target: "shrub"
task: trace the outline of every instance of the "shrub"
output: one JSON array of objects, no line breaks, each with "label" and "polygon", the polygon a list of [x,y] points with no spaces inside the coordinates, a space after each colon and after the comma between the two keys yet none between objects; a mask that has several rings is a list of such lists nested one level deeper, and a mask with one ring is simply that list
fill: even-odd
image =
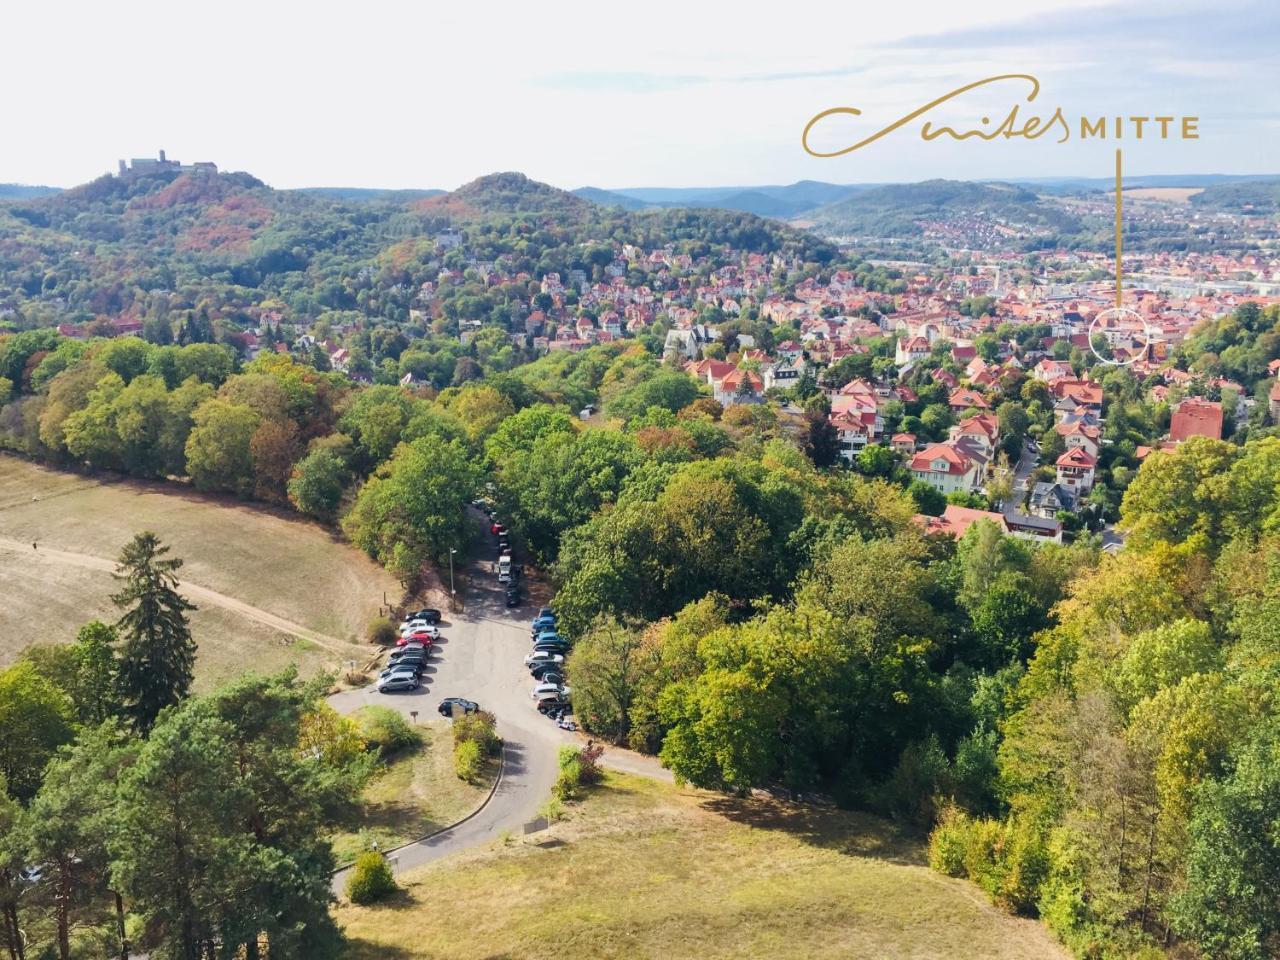
[{"label": "shrub", "polygon": [[496,732],[496,718],[491,712],[481,711],[474,714],[459,717],[454,720],[452,729],[455,746],[466,741],[474,741],[478,744],[483,755],[495,756],[501,747],[501,741]]},{"label": "shrub", "polygon": [[565,814],[565,809],[563,803],[557,798],[553,796],[540,808],[539,814],[550,822],[556,822],[564,818]]},{"label": "shrub", "polygon": [[579,782],[584,785],[589,785],[597,783],[603,778],[603,772],[599,763],[604,751],[604,747],[590,740],[585,747],[578,753],[579,769]]},{"label": "shrub", "polygon": [[370,706],[364,708],[356,714],[360,727],[360,731],[368,749],[379,751],[383,756],[417,745],[421,742],[421,736],[406,720],[401,714],[394,710],[383,706]]},{"label": "shrub", "polygon": [[965,877],[965,857],[968,823],[968,818],[953,806],[948,806],[943,811],[937,824],[929,836],[928,851],[929,866],[936,871],[952,877]]},{"label": "shrub", "polygon": [[996,902],[1015,912],[1027,915],[1035,915],[1037,901],[1049,867],[1049,856],[1044,833],[1027,818],[1015,818],[1005,824],[1001,845],[1001,879]]},{"label": "shrub", "polygon": [[562,761],[559,775],[553,787],[553,794],[560,801],[568,802],[577,799],[580,785],[581,771],[580,764],[576,756],[566,763]]},{"label": "shrub", "polygon": [[387,646],[393,644],[397,638],[396,628],[387,617],[377,617],[370,621],[368,628],[367,635],[370,643]]},{"label": "shrub", "polygon": [[472,739],[459,741],[455,743],[453,752],[455,772],[458,777],[466,782],[475,783],[479,778],[482,770],[483,752],[479,741]]},{"label": "shrub", "polygon": [[358,857],[348,877],[345,893],[354,904],[370,904],[386,899],[398,889],[389,864],[381,853],[368,851]]}]

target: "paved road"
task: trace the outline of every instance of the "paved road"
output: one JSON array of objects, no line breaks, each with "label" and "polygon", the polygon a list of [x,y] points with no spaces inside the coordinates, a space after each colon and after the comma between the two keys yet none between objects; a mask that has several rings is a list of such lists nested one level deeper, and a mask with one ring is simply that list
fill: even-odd
[{"label": "paved road", "polygon": [[[576,735],[558,729],[554,723],[538,714],[529,695],[533,682],[522,662],[530,647],[528,623],[535,611],[525,605],[509,612],[501,589],[485,564],[473,568],[466,613],[448,616],[441,625],[442,635],[420,689],[411,693],[379,694],[372,686],[339,692],[328,700],[342,714],[370,703],[398,708],[406,716],[416,709],[422,719],[434,716],[440,700],[450,695],[470,698],[496,715],[504,745],[504,772],[493,797],[481,812],[458,827],[399,851],[398,869],[405,870],[495,839],[506,830],[518,831],[522,824],[534,818],[548,797],[558,771],[557,747],[578,742]],[[345,882],[341,874],[335,878],[335,891]]]}]

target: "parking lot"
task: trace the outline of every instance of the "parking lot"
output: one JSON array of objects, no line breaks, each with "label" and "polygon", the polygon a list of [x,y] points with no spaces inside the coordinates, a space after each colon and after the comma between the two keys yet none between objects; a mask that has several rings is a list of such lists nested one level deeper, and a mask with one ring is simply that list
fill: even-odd
[{"label": "parking lot", "polygon": [[438,638],[417,690],[380,694],[373,684],[333,694],[328,700],[340,713],[349,713],[372,703],[397,709],[409,718],[415,710],[424,721],[445,697],[456,696],[473,700],[498,718],[498,732],[504,739],[504,771],[491,802],[478,815],[457,828],[398,852],[397,869],[406,869],[492,839],[533,819],[548,796],[558,772],[557,747],[578,742],[574,734],[558,729],[554,723],[537,713],[529,693],[534,683],[522,661],[530,649],[529,622],[538,610],[532,606],[507,609],[504,588],[498,584],[486,557],[472,568],[465,614],[444,613]]}]

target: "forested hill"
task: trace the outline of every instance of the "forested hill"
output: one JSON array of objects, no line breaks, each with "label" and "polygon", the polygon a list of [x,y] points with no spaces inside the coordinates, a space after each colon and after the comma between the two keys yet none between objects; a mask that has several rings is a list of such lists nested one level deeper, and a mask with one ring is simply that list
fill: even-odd
[{"label": "forested hill", "polygon": [[527,273],[537,281],[547,272],[584,268],[591,273],[591,245],[673,246],[676,252],[706,252],[718,246],[759,253],[788,252],[805,261],[829,261],[835,252],[822,241],[781,224],[741,212],[673,209],[637,212],[606,208],[513,172],[485,176],[450,193],[426,198],[394,194],[350,200],[339,193],[275,190],[248,173],[167,172],[104,177],[58,194],[0,203],[0,316],[17,328],[143,315],[157,294],[179,310],[203,306],[225,319],[272,301],[296,315],[314,317],[326,311],[355,310],[376,321],[407,322],[409,301],[423,282],[436,280],[448,252],[437,240],[444,233],[460,235],[470,260],[489,263],[504,257],[510,274]]},{"label": "forested hill", "polygon": [[1280,178],[1275,179],[1213,184],[1189,198],[1191,203],[1200,208],[1250,214],[1273,214],[1280,211]]},{"label": "forested hill", "polygon": [[893,237],[918,237],[925,233],[929,224],[964,218],[988,218],[991,222],[1028,232],[1074,233],[1081,228],[1079,221],[1055,205],[1043,201],[1030,189],[1007,183],[978,183],[944,180],[931,180],[921,183],[888,185],[858,192],[847,198],[806,213],[805,217],[832,231],[861,235]]}]

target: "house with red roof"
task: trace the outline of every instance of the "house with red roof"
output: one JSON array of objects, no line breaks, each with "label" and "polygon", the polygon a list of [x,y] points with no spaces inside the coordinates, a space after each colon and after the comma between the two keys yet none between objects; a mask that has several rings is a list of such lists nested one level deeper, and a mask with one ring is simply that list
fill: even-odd
[{"label": "house with red roof", "polygon": [[998,513],[948,504],[940,517],[918,514],[913,517],[914,522],[923,529],[926,534],[946,534],[961,539],[972,525],[981,520],[987,520],[997,525],[1003,533],[1007,533],[1008,529],[1004,516]]},{"label": "house with red roof", "polygon": [[1223,414],[1220,403],[1198,398],[1188,398],[1180,403],[1173,412],[1170,428],[1170,440],[1175,443],[1180,443],[1192,436],[1201,436],[1220,440],[1222,436]]},{"label": "house with red roof", "polygon": [[945,494],[957,491],[970,492],[980,490],[985,462],[964,446],[953,442],[933,443],[913,456],[909,464],[909,468],[914,478],[927,483]]},{"label": "house with red roof", "polygon": [[960,413],[971,408],[981,411],[990,409],[990,405],[980,393],[970,388],[961,387],[953,391],[949,398],[949,405],[953,412]]},{"label": "house with red roof", "polygon": [[930,346],[928,340],[922,336],[911,337],[898,339],[895,351],[895,363],[900,366],[926,358],[930,353]]},{"label": "house with red roof", "polygon": [[764,387],[762,378],[754,371],[738,368],[734,368],[717,382],[712,383],[714,398],[725,407],[745,403],[758,403],[762,398]]},{"label": "house with red roof", "polygon": [[1056,461],[1057,482],[1074,492],[1081,495],[1090,491],[1094,483],[1097,458],[1082,447],[1078,446],[1065,451]]},{"label": "house with red roof", "polygon": [[962,421],[957,425],[950,428],[949,435],[952,441],[967,440],[980,449],[989,457],[993,454],[999,438],[999,430],[997,418],[991,414],[978,414]]},{"label": "house with red roof", "polygon": [[1081,420],[1076,420],[1069,422],[1065,421],[1055,425],[1055,431],[1064,438],[1064,443],[1067,449],[1078,447],[1085,449],[1096,458],[1099,454],[1101,442],[1101,431],[1098,426]]}]

